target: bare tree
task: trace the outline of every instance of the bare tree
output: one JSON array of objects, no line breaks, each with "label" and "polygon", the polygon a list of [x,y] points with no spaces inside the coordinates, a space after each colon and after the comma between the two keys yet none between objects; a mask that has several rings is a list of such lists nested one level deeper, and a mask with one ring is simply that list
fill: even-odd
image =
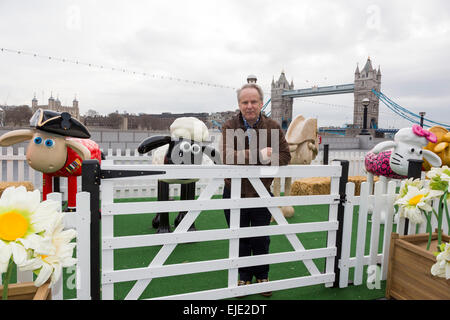
[{"label": "bare tree", "polygon": [[32,112],[30,107],[26,105],[21,105],[23,106],[18,106],[10,107],[5,109],[5,117],[4,121],[5,125],[12,126],[25,126],[29,125],[29,121],[32,115]]}]

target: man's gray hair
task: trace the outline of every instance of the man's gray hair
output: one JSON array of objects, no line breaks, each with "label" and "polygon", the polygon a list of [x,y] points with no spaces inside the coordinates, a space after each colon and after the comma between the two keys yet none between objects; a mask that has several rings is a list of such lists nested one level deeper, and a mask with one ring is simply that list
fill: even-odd
[{"label": "man's gray hair", "polygon": [[264,94],[262,89],[259,85],[252,83],[246,83],[248,84],[244,84],[241,88],[237,90],[237,98],[239,103],[240,95],[241,91],[245,89],[252,88],[257,90],[259,95],[262,102],[264,101]]}]

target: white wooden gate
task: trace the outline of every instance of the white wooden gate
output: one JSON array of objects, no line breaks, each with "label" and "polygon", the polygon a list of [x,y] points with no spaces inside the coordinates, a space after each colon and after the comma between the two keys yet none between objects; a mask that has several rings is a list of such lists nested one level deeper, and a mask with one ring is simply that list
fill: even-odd
[{"label": "white wooden gate", "polygon": [[[108,179],[101,182],[101,205],[102,219],[101,226],[102,242],[101,269],[102,299],[114,300],[114,283],[126,281],[137,281],[124,299],[138,299],[154,278],[221,270],[228,270],[228,286],[211,290],[159,297],[161,299],[220,299],[263,292],[320,284],[331,286],[335,280],[334,265],[336,254],[336,232],[338,228],[337,211],[339,200],[338,189],[342,169],[338,162],[331,165],[270,167],[265,166],[216,166],[178,165],[164,166],[142,165],[137,170],[166,171],[166,174],[135,178],[140,180],[201,178],[210,180],[196,200],[132,202],[128,203],[114,203],[114,184],[127,178]],[[114,217],[118,215],[170,212],[188,211],[182,221],[172,233],[124,236],[114,237]],[[259,178],[284,176],[317,177],[331,177],[331,191],[328,195],[271,197]],[[309,272],[308,276],[280,280],[237,287],[239,267],[287,262],[302,261]],[[208,241],[229,239],[229,256],[225,259],[163,265],[179,243]],[[238,257],[239,238],[260,236],[265,235],[286,235],[294,251],[246,257]],[[126,248],[146,247],[159,245],[163,246],[147,267],[139,268],[115,270],[114,263],[114,250]],[[329,204],[329,221],[289,224],[278,206],[295,205],[316,205]],[[203,210],[219,210],[230,209],[230,228],[186,232]],[[239,208],[267,207],[278,225],[255,227],[239,228]],[[328,235],[326,248],[306,249],[296,235],[300,233],[326,231]],[[225,178],[232,178],[231,199],[211,199]],[[261,198],[240,198],[241,178],[248,178]],[[136,166],[130,165],[119,166],[103,160],[101,170],[136,170]],[[320,271],[313,259],[325,258],[325,271]]]}]

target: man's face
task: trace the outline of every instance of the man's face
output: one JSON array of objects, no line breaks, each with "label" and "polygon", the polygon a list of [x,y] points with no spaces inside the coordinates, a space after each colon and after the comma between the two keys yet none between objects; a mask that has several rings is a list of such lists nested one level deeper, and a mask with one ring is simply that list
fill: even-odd
[{"label": "man's face", "polygon": [[253,88],[245,88],[240,92],[239,101],[239,108],[242,114],[247,121],[256,121],[259,115],[262,108],[263,104],[262,100],[261,100],[257,90]]}]

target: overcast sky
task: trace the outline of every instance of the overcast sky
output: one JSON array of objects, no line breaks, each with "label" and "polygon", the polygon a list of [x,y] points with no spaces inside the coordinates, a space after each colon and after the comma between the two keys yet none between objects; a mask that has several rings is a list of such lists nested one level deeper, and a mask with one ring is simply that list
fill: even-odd
[{"label": "overcast sky", "polygon": [[[325,85],[352,83],[357,62],[362,69],[369,55],[375,68],[381,65],[383,93],[402,106],[414,112],[425,111],[430,119],[450,123],[450,4],[449,0],[433,1],[364,1],[360,0],[328,1],[241,0],[137,1],[88,0],[82,1],[22,1],[0,0],[0,47],[93,64],[89,66],[6,51],[0,52],[0,104],[17,105],[30,104],[35,92],[40,104],[46,104],[51,92],[65,105],[71,105],[76,94],[82,115],[92,108],[103,115],[115,111],[132,113],[191,112],[213,112],[237,109],[235,89],[244,83],[249,74],[255,74],[269,99],[271,78],[278,79],[282,70],[297,89]],[[353,94],[295,99],[293,113],[318,118],[319,126],[340,125],[353,121]],[[401,127],[409,125],[380,103],[380,127]],[[191,81],[203,82],[202,86]]]}]

